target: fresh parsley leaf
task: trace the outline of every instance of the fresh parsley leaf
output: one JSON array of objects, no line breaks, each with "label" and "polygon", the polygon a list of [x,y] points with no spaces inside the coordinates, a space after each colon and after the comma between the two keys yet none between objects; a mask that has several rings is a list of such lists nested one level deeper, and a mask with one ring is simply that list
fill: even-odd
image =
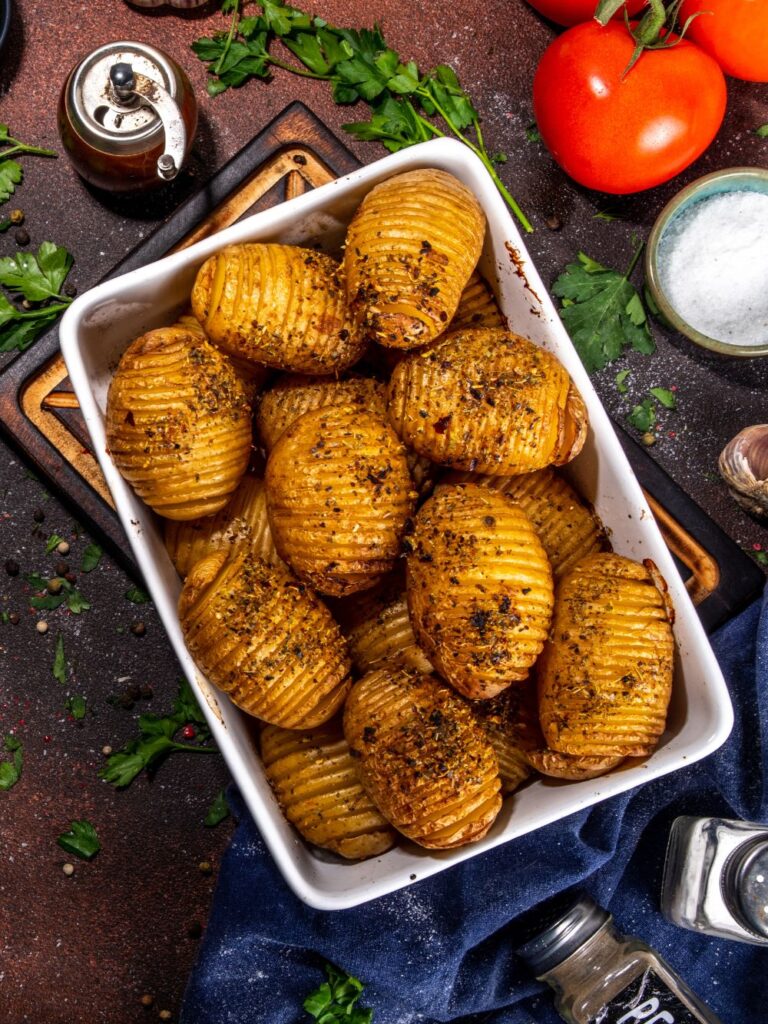
[{"label": "fresh parsley leaf", "polygon": [[97,567],[103,554],[103,550],[99,545],[92,543],[85,548],[82,556],[80,569],[82,573],[89,573]]},{"label": "fresh parsley leaf", "polygon": [[347,1024],[371,1024],[374,1010],[355,1006],[363,991],[363,984],[356,978],[349,975],[330,964],[326,964],[325,969],[328,981],[323,983],[303,1001],[303,1009],[320,1024],[336,1024],[343,1021]]},{"label": "fresh parsley leaf", "polygon": [[61,294],[62,287],[73,261],[67,250],[50,242],[43,242],[36,255],[29,253],[18,253],[14,256],[0,258],[0,283],[36,306],[30,309],[18,308],[0,292],[0,352],[22,351],[30,346],[42,332],[54,323],[60,313],[71,303],[72,299]]},{"label": "fresh parsley leaf", "polygon": [[764,551],[753,551],[752,553],[754,558],[758,564],[764,567],[768,566],[768,554]]},{"label": "fresh parsley leaf", "polygon": [[59,633],[57,641],[53,666],[52,673],[55,679],[63,685],[66,684],[67,676],[67,663],[64,648],[63,637]]},{"label": "fresh parsley leaf", "polygon": [[5,736],[4,743],[5,750],[12,755],[11,760],[0,762],[0,791],[9,791],[18,781],[22,774],[23,760],[23,749],[21,743],[11,734]]},{"label": "fresh parsley leaf", "polygon": [[616,388],[620,394],[626,394],[629,389],[626,381],[631,372],[628,368],[617,373],[615,379]]},{"label": "fresh parsley leaf", "polygon": [[142,604],[150,602],[151,598],[141,587],[134,586],[124,593],[125,598],[132,603],[137,604]]},{"label": "fresh parsley leaf", "polygon": [[529,124],[525,131],[527,140],[532,143],[537,143],[542,141],[541,135],[535,122]]},{"label": "fresh parsley leaf", "polygon": [[654,387],[649,389],[649,393],[657,399],[664,408],[671,410],[676,409],[676,397],[674,392],[662,387]]},{"label": "fresh parsley leaf", "polygon": [[229,816],[229,809],[226,800],[223,788],[214,798],[209,807],[204,820],[204,825],[209,828],[214,827]]},{"label": "fresh parsley leaf", "polygon": [[70,825],[70,830],[58,836],[57,843],[67,853],[86,860],[91,859],[102,849],[94,826],[88,820],[73,820]]},{"label": "fresh parsley leaf", "polygon": [[[123,748],[109,757],[105,767],[98,775],[116,788],[125,788],[144,770],[153,771],[170,754],[177,751],[200,753],[216,752],[217,747],[204,745],[210,737],[204,717],[186,680],[182,680],[170,715],[142,714],[139,719],[139,736],[125,744]],[[175,739],[176,734],[186,725],[193,723],[197,728],[196,743],[184,743]]]},{"label": "fresh parsley leaf", "polygon": [[649,329],[642,300],[629,279],[641,251],[639,246],[625,274],[621,274],[604,266],[580,251],[577,262],[570,263],[554,283],[552,291],[562,302],[560,316],[588,372],[602,369],[617,358],[626,346],[645,354],[651,354],[655,349],[655,343]]},{"label": "fresh parsley leaf", "polygon": [[70,715],[76,720],[82,720],[85,716],[87,709],[87,704],[85,698],[79,695],[73,695],[66,700],[65,708]]},{"label": "fresh parsley leaf", "polygon": [[64,602],[66,598],[66,593],[61,593],[56,595],[37,595],[30,598],[29,605],[33,608],[39,610],[54,610],[60,607]]},{"label": "fresh parsley leaf", "polygon": [[758,137],[763,138],[768,138],[768,123],[762,125],[755,129],[755,133]]},{"label": "fresh parsley leaf", "polygon": [[90,609],[91,605],[78,589],[72,588],[66,595],[66,605],[69,611],[75,614],[79,614],[84,611]]},{"label": "fresh parsley leaf", "polygon": [[3,160],[0,164],[0,203],[6,202],[15,191],[15,186],[22,181],[23,173],[21,165],[17,162],[13,160]]},{"label": "fresh parsley leaf", "polygon": [[53,533],[48,539],[46,545],[46,553],[50,554],[55,550],[60,543],[64,542],[65,539],[56,533]]},{"label": "fresh parsley leaf", "polygon": [[643,434],[651,431],[657,422],[657,418],[654,404],[651,398],[646,398],[639,404],[635,405],[627,417],[628,422],[638,431]]}]

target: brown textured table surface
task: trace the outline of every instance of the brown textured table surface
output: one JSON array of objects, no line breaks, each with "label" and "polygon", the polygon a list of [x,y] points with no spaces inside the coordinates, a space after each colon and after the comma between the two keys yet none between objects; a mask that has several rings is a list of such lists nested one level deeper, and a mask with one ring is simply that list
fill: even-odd
[{"label": "brown textured table surface", "polygon": [[[143,776],[122,793],[97,778],[104,745],[118,746],[135,734],[138,713],[170,709],[179,670],[151,605],[133,606],[124,596],[131,582],[108,557],[78,583],[93,607],[77,617],[60,610],[48,613],[49,631],[38,634],[24,572],[53,573],[55,556],[45,555],[46,540],[54,531],[69,540],[74,570],[88,541],[65,510],[4,443],[0,444],[0,611],[19,612],[21,623],[0,625],[0,735],[13,729],[24,745],[24,777],[9,793],[0,793],[0,1024],[152,1021],[165,1008],[177,1019],[185,979],[191,966],[231,822],[207,830],[202,823],[209,801],[226,782],[227,771],[218,755],[175,756],[149,781]],[[77,260],[72,276],[80,292],[94,283],[233,155],[291,100],[301,99],[338,134],[351,111],[333,106],[326,86],[278,73],[270,84],[255,82],[212,100],[205,93],[205,68],[189,51],[189,42],[223,23],[210,5],[194,16],[142,12],[119,0],[15,1],[9,43],[0,57],[0,119],[27,141],[59,149],[55,115],[58,92],[67,72],[89,49],[118,38],[148,41],[166,50],[187,69],[200,102],[201,122],[189,171],[156,198],[108,198],[87,189],[63,156],[54,162],[25,158],[25,179],[13,204],[23,207],[33,248],[46,238],[68,247]],[[707,171],[738,164],[767,165],[768,147],[752,130],[768,120],[768,86],[729,81],[729,110],[717,141],[697,164],[667,186],[609,205],[620,221],[594,219],[608,200],[571,184],[525,130],[532,120],[530,89],[535,63],[554,31],[520,0],[488,0],[452,6],[433,0],[414,5],[385,1],[374,9],[392,46],[421,64],[452,63],[482,113],[489,148],[508,152],[501,174],[537,227],[528,245],[547,282],[581,249],[609,265],[624,267],[631,255],[633,231],[644,236],[664,202],[682,185]],[[683,339],[655,328],[659,351],[652,357],[630,356],[632,393],[625,399],[613,387],[614,366],[596,378],[610,412],[620,419],[649,386],[677,386],[678,412],[666,414],[652,454],[732,537],[747,549],[768,544],[767,531],[737,509],[714,472],[718,452],[741,427],[768,419],[768,361],[721,360],[696,350]],[[77,817],[96,824],[103,849],[91,863],[77,861],[71,878],[61,870],[67,858],[54,840]],[[332,23],[363,26],[374,16],[370,5],[352,0],[323,0],[314,9]],[[137,684],[152,685],[154,697],[124,710],[106,699]],[[57,636],[62,636],[72,676],[64,687],[51,675]],[[70,692],[85,695],[90,711],[80,723],[65,714],[64,701]],[[382,155],[378,145],[346,143],[365,162]],[[8,557],[20,562],[21,575],[12,579],[1,568]],[[0,236],[0,255],[16,251],[11,233]],[[136,637],[128,628],[140,618],[146,635]],[[544,222],[554,214],[563,223],[555,233]],[[142,994],[155,996],[151,1009],[140,1006]],[[212,862],[214,875],[201,873],[199,862]]]}]

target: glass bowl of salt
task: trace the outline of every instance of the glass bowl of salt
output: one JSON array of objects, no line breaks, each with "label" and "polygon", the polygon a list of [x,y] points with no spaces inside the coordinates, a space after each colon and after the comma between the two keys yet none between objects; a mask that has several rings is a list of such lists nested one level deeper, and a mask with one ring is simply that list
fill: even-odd
[{"label": "glass bowl of salt", "polygon": [[669,325],[699,345],[725,355],[747,357],[768,356],[768,169],[737,167],[714,172],[695,181],[676,195],[663,209],[651,230],[646,250],[646,280],[653,299]]}]

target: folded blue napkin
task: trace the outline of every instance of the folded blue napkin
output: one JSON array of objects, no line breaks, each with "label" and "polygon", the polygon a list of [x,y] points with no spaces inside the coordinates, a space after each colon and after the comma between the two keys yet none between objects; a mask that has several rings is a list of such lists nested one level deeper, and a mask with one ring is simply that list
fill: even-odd
[{"label": "folded blue napkin", "polygon": [[764,948],[699,935],[670,924],[659,913],[659,898],[666,842],[673,819],[680,814],[733,817],[768,823],[768,590],[766,596],[720,630],[712,641],[732,693],[736,723],[727,744],[709,758],[516,840],[407,889],[351,910],[321,913],[302,904],[282,880],[237,792],[230,799],[240,823],[223,861],[208,927],[186,992],[182,1024],[299,1024],[308,1020],[301,1001],[324,980],[323,965],[329,960],[366,983],[361,1005],[374,1007],[374,1024],[481,1024],[558,1024],[548,988],[534,980],[512,950],[513,920],[523,911],[559,891],[580,884],[613,913],[619,930],[637,935],[657,949],[726,1024],[764,1020],[768,1001],[768,951]]}]

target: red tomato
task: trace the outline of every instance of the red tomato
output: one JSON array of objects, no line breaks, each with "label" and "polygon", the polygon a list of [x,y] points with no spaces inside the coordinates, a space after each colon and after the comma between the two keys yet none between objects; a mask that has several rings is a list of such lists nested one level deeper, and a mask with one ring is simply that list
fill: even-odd
[{"label": "red tomato", "polygon": [[726,105],[726,84],[721,68],[708,54],[684,40],[670,50],[646,50],[626,76],[622,77],[635,47],[625,26],[614,21],[603,27],[593,21],[573,27],[555,39],[543,54],[536,72],[533,89],[534,109],[539,132],[554,158],[573,179],[590,188],[616,194],[626,194],[653,187],[675,176],[702,154],[714,138],[722,122]]},{"label": "red tomato", "polygon": [[[588,21],[594,17],[598,0],[528,0],[531,6],[547,18],[563,26],[571,26]],[[647,0],[627,0],[627,7],[630,14],[635,14],[642,8]],[[614,17],[623,18],[623,10],[620,9]]]},{"label": "red tomato", "polygon": [[716,59],[726,74],[751,81],[768,82],[768,3],[764,0],[684,0],[680,13],[683,25],[688,17],[698,11],[710,11],[693,19],[686,33],[686,38],[690,38]]}]

